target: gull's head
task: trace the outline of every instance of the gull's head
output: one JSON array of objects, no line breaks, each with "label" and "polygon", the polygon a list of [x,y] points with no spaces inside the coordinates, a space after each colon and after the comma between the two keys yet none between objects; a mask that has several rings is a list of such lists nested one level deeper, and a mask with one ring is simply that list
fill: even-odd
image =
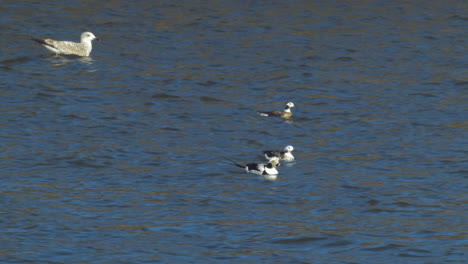
[{"label": "gull's head", "polygon": [[292,152],[294,150],[293,146],[289,145],[287,146],[286,146],[284,150],[286,151],[284,152]]},{"label": "gull's head", "polygon": [[289,102],[285,105],[285,109],[289,109],[293,107],[294,107],[294,103],[293,102]]},{"label": "gull's head", "polygon": [[91,41],[97,39],[93,33],[89,32],[83,32],[81,35],[81,39],[82,43],[84,41]]}]

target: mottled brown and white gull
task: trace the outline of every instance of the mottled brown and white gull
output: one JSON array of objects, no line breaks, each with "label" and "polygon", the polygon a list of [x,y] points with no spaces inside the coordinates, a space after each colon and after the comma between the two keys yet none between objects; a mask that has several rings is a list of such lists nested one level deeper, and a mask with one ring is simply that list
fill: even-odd
[{"label": "mottled brown and white gull", "polygon": [[92,41],[97,39],[92,32],[83,32],[81,35],[81,42],[79,43],[74,42],[70,41],[59,41],[51,39],[47,39],[37,38],[33,37],[32,39],[37,42],[41,44],[49,50],[57,55],[73,55],[86,57],[89,56],[92,50]]}]

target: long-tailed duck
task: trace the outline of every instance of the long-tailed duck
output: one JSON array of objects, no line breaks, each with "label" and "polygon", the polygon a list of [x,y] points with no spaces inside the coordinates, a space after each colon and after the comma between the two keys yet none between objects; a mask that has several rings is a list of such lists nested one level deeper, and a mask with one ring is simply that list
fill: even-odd
[{"label": "long-tailed duck", "polygon": [[273,159],[270,159],[268,164],[260,163],[249,163],[245,165],[242,165],[236,162],[229,159],[226,159],[231,162],[232,162],[232,164],[238,167],[243,168],[247,171],[246,172],[255,174],[260,175],[275,175],[279,174],[278,169],[277,171],[276,167],[281,165],[279,162],[279,158],[275,157],[271,158]]},{"label": "long-tailed duck", "polygon": [[293,102],[289,102],[287,103],[286,103],[284,111],[278,111],[264,112],[258,111],[258,113],[262,116],[273,116],[285,118],[291,118],[293,115],[291,111],[291,108],[294,107],[294,103]]},{"label": "long-tailed duck", "polygon": [[263,153],[266,159],[269,160],[272,158],[276,157],[280,159],[278,160],[290,161],[294,161],[294,157],[291,152],[294,150],[293,146],[289,145],[284,148],[284,151],[263,151]]},{"label": "long-tailed duck", "polygon": [[68,41],[59,41],[51,39],[33,38],[31,39],[41,44],[46,48],[57,55],[61,54],[62,55],[73,55],[86,57],[89,56],[92,50],[92,41],[97,39],[92,32],[83,32],[81,35],[81,42],[79,43]]}]

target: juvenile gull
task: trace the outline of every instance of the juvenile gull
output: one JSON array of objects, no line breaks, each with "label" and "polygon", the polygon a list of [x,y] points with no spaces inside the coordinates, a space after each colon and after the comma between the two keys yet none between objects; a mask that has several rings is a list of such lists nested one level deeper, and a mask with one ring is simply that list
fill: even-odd
[{"label": "juvenile gull", "polygon": [[92,50],[92,40],[97,39],[92,32],[83,32],[81,35],[81,42],[79,43],[68,41],[59,41],[51,39],[31,38],[35,41],[41,44],[49,50],[58,55],[64,55],[89,56]]},{"label": "juvenile gull", "polygon": [[285,106],[285,110],[283,111],[276,111],[266,112],[258,111],[258,113],[262,116],[272,116],[281,117],[287,119],[292,117],[293,115],[291,111],[291,108],[294,107],[294,103],[290,102],[288,102]]}]

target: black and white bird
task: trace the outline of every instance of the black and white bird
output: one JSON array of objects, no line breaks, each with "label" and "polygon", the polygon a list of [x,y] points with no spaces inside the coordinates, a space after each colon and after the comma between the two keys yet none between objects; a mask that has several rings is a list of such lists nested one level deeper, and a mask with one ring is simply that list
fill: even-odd
[{"label": "black and white bird", "polygon": [[261,163],[249,163],[245,165],[242,165],[236,162],[226,158],[228,161],[232,162],[232,164],[238,167],[243,168],[247,171],[246,172],[255,174],[260,175],[275,175],[279,174],[278,169],[277,171],[276,167],[281,165],[279,162],[279,158],[275,157],[271,159],[270,159],[268,163],[267,164]]},{"label": "black and white bird", "polygon": [[291,113],[291,108],[294,107],[294,103],[293,102],[289,102],[287,103],[286,103],[284,111],[274,111],[266,112],[258,111],[258,113],[262,116],[270,116],[281,117],[287,119],[292,117],[293,115],[292,111]]},{"label": "black and white bird", "polygon": [[263,151],[263,153],[266,159],[269,160],[275,157],[279,158],[279,160],[288,161],[294,161],[294,156],[292,155],[292,151],[294,150],[293,146],[289,145],[284,148],[284,151]]},{"label": "black and white bird", "polygon": [[41,44],[46,48],[57,55],[73,55],[85,57],[89,56],[92,50],[92,41],[97,39],[92,32],[83,32],[81,35],[81,42],[79,43],[74,42],[70,41],[59,41],[51,39],[45,39],[32,37],[34,38],[31,39]]}]

